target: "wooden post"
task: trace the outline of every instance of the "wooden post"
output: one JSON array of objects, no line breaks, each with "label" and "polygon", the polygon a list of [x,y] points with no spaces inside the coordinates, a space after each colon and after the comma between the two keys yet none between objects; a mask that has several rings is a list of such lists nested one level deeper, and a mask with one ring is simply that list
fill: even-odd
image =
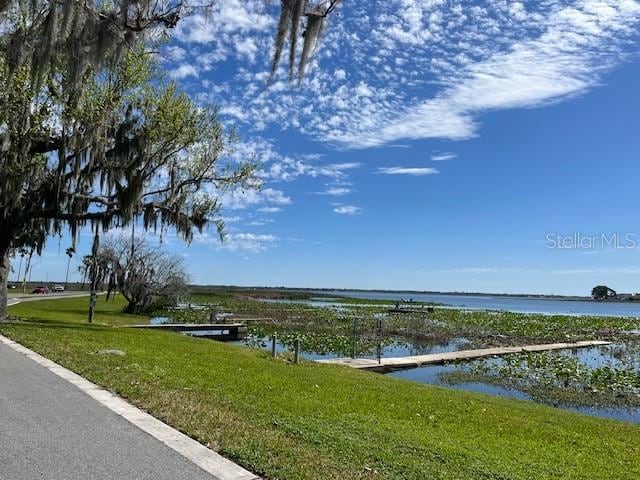
[{"label": "wooden post", "polygon": [[296,338],[294,342],[294,361],[297,365],[299,362],[300,348],[301,342],[299,338]]},{"label": "wooden post", "polygon": [[277,355],[277,350],[276,352],[277,344],[277,336],[278,335],[274,334],[272,336],[272,357],[274,357],[274,359]]},{"label": "wooden post", "polygon": [[378,317],[377,322],[377,337],[378,342],[377,347],[377,354],[378,364],[381,364],[382,350],[382,319]]},{"label": "wooden post", "polygon": [[357,319],[354,318],[353,323],[353,337],[352,354],[352,358],[356,359],[357,355]]}]

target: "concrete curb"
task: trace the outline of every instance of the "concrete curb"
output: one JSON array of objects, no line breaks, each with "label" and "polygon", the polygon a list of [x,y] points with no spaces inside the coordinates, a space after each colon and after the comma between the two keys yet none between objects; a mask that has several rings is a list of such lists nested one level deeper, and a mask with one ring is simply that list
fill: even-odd
[{"label": "concrete curb", "polygon": [[69,370],[4,336],[0,334],[0,343],[4,344],[46,368],[59,377],[71,383],[98,402],[111,410],[192,462],[218,480],[261,480],[259,477],[213,451],[196,441],[141,410],[133,406],[121,398],[107,391]]}]

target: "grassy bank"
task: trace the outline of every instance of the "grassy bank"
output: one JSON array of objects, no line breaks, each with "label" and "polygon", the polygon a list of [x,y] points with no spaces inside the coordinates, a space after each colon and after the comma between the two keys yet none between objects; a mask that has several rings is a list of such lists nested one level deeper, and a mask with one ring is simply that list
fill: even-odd
[{"label": "grassy bank", "polygon": [[[84,323],[88,320],[89,296],[85,297],[49,299],[20,303],[9,308],[9,314],[18,317],[28,317],[36,320]],[[93,321],[97,324],[120,325],[143,323],[148,323],[148,317],[136,315],[123,314],[122,310],[127,303],[122,296],[118,295],[108,301],[105,297],[99,295]]]},{"label": "grassy bank", "polygon": [[[267,357],[263,352],[170,333],[84,325],[80,307],[87,299],[66,299],[47,306],[45,301],[11,307],[12,313],[40,318],[39,324],[0,325],[1,332],[119,394],[195,438],[264,477],[274,479],[546,479],[640,479],[640,426],[582,416],[526,402],[513,401],[422,385],[380,375],[334,366],[306,363],[294,365]],[[118,326],[132,319],[113,311],[118,307],[100,302],[97,318]],[[102,356],[95,352],[113,348],[126,351],[126,356]]]}]

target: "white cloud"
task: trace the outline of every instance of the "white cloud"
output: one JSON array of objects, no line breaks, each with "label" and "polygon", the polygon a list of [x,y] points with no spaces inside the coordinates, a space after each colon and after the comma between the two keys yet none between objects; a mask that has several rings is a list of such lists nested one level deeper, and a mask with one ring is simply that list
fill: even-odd
[{"label": "white cloud", "polygon": [[282,208],[278,207],[263,207],[258,209],[258,211],[262,213],[277,213],[282,211]]},{"label": "white cloud", "polygon": [[[266,188],[261,190],[233,190],[222,194],[221,198],[221,202],[224,209],[235,210],[239,210],[263,204],[288,205],[292,203],[290,197],[286,196],[282,191],[271,188]],[[264,212],[264,209],[259,210]]]},{"label": "white cloud", "polygon": [[439,172],[437,169],[429,167],[388,167],[384,168],[379,168],[377,173],[381,174],[392,175],[401,175],[422,176],[427,175],[438,174]]},{"label": "white cloud", "polygon": [[206,15],[200,13],[191,15],[181,20],[176,28],[175,37],[185,43],[210,43],[223,41],[226,35],[238,32],[244,33],[249,32],[265,32],[271,28],[273,20],[269,15],[265,14],[263,2],[252,0],[247,1],[235,0],[226,0],[222,2],[213,2],[210,13]]},{"label": "white cloud", "polygon": [[258,253],[277,246],[278,238],[271,234],[236,233],[236,232],[226,234],[224,239],[221,243],[219,236],[215,235],[209,235],[207,232],[194,235],[194,243],[199,244],[210,245],[219,250],[225,250],[235,252],[247,252]]},{"label": "white cloud", "polygon": [[228,105],[220,109],[220,114],[226,116],[232,117],[242,121],[248,120],[249,117],[245,111],[243,111],[242,107],[238,105]]},{"label": "white cloud", "polygon": [[226,236],[225,241],[221,244],[221,248],[227,250],[234,252],[239,251],[257,253],[264,251],[275,246],[278,239],[274,235],[264,234],[265,235],[249,233],[231,233]]},{"label": "white cloud", "polygon": [[[405,139],[445,138],[455,140],[467,139],[477,135],[480,116],[487,111],[540,106],[580,94],[599,84],[604,73],[625,59],[625,44],[636,31],[640,16],[640,2],[636,0],[547,0],[539,2],[510,2],[495,0],[472,4],[435,0],[377,0],[370,2],[350,2],[343,4],[341,18],[333,18],[319,53],[301,86],[295,89],[287,83],[284,68],[279,69],[274,84],[268,89],[264,88],[267,72],[239,68],[237,75],[226,86],[230,91],[217,98],[223,108],[241,104],[246,124],[258,132],[272,125],[285,130],[294,129],[305,135],[345,148],[366,148],[387,145]],[[261,21],[252,37],[257,41],[256,65],[268,65],[273,26],[273,19]],[[252,3],[253,14],[266,15],[264,6]],[[238,19],[232,29],[250,28]],[[235,54],[241,61],[247,55],[241,51]]]},{"label": "white cloud", "polygon": [[[388,108],[376,108],[377,117],[365,123],[351,122],[354,127],[340,129],[328,134],[329,138],[348,147],[372,147],[401,139],[434,138],[464,139],[476,135],[476,118],[479,113],[490,110],[537,106],[583,92],[597,84],[603,71],[621,60],[617,39],[630,33],[640,18],[640,5],[637,1],[584,0],[570,3],[556,1],[548,11],[535,16],[533,23],[524,25],[510,44],[501,44],[506,38],[498,36],[500,29],[507,26],[498,22],[491,36],[494,43],[474,44],[469,40],[478,36],[479,31],[469,32],[468,52],[478,54],[481,58],[477,61],[471,61],[468,53],[464,53],[462,68],[455,74],[442,77],[445,87],[430,98],[407,104],[396,114]],[[528,17],[521,6],[512,8],[510,14],[523,20]],[[411,43],[409,37],[398,34],[396,40]],[[357,95],[361,87],[358,83],[353,91]],[[479,24],[484,20],[478,17],[473,20]]]},{"label": "white cloud", "polygon": [[[361,163],[355,162],[329,163],[323,160],[324,155],[314,154],[282,155],[272,141],[264,138],[253,138],[244,140],[234,145],[234,149],[231,158],[238,162],[252,160],[258,163],[260,168],[257,173],[258,177],[265,181],[278,182],[291,182],[302,176],[306,176],[314,178],[321,177],[326,177],[336,181],[344,181],[348,176],[350,171],[361,167]],[[221,108],[220,112],[241,121],[249,118],[250,113],[238,105],[228,105]]]},{"label": "white cloud", "polygon": [[352,192],[353,191],[349,188],[343,187],[329,187],[323,191],[317,192],[313,192],[317,195],[339,196],[343,196],[348,194]]},{"label": "white cloud", "polygon": [[448,161],[457,158],[457,154],[447,153],[440,153],[436,154],[432,154],[431,157],[431,161]]},{"label": "white cloud", "polygon": [[260,218],[260,219],[249,221],[251,222],[246,223],[247,226],[263,226],[274,222],[274,220],[272,219]]},{"label": "white cloud", "polygon": [[241,57],[244,56],[252,63],[255,61],[256,55],[258,51],[258,46],[253,38],[249,37],[242,39],[235,44],[236,50]]},{"label": "white cloud", "polygon": [[227,224],[234,223],[236,223],[242,220],[243,219],[239,216],[224,216],[220,218]]},{"label": "white cloud", "polygon": [[169,72],[169,74],[173,79],[181,80],[191,76],[198,77],[199,74],[197,69],[193,65],[187,64],[182,64],[177,68]]},{"label": "white cloud", "polygon": [[357,215],[361,213],[363,208],[351,205],[342,205],[334,208],[333,211],[336,213],[344,215]]}]

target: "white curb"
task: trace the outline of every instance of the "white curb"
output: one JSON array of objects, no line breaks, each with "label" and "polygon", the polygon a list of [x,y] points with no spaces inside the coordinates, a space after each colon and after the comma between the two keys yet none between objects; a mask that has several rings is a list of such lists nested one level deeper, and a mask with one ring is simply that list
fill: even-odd
[{"label": "white curb", "polygon": [[90,381],[4,336],[0,334],[0,342],[10,347],[46,368],[56,375],[72,384],[104,406],[111,410],[192,462],[213,476],[216,480],[261,480],[257,476],[194,440],[143,411],[133,406],[121,398],[103,389]]}]

